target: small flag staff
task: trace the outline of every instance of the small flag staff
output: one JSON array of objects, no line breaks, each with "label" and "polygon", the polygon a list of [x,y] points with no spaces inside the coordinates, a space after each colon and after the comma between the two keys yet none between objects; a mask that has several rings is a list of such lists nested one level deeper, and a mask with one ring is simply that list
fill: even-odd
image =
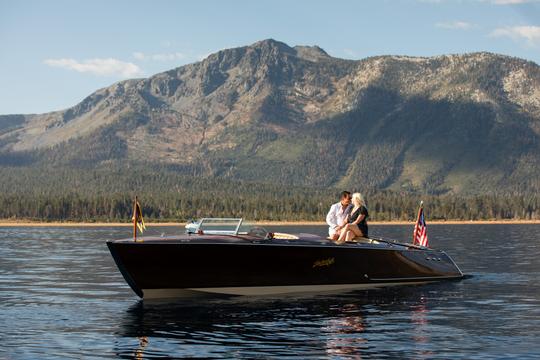
[{"label": "small flag staff", "polygon": [[140,232],[143,233],[143,232],[146,228],[144,222],[144,220],[142,214],[142,210],[140,205],[138,201],[138,197],[136,196],[135,198],[133,210],[133,238],[136,243],[137,239],[137,228],[139,228]]},{"label": "small flag staff", "polygon": [[133,224],[133,238],[136,243],[137,240],[137,230],[136,221],[137,205],[136,207],[137,201],[137,197],[136,195],[135,200],[133,206],[133,214],[132,218]]}]

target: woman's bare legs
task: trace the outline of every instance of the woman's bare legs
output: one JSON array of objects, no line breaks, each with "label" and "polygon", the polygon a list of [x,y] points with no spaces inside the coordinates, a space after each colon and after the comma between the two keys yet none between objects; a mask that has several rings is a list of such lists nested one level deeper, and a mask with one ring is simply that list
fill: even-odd
[{"label": "woman's bare legs", "polygon": [[354,239],[355,237],[359,237],[363,236],[363,234],[357,225],[353,224],[349,224],[348,226],[348,230],[345,241],[350,241]]},{"label": "woman's bare legs", "polygon": [[337,244],[341,244],[347,241],[351,241],[352,240],[356,237],[361,237],[364,235],[363,234],[357,225],[353,224],[346,224],[342,229],[340,233],[340,235],[337,241],[336,242]]},{"label": "woman's bare legs", "polygon": [[341,230],[339,237],[336,242],[337,244],[341,244],[345,242],[348,231],[349,224],[346,224]]}]

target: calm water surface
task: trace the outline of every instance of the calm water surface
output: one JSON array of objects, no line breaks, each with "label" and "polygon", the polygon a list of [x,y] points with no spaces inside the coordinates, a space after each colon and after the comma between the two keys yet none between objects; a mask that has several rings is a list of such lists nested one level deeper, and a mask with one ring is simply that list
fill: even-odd
[{"label": "calm water surface", "polygon": [[[462,281],[325,295],[298,296],[213,298],[170,302],[141,302],[130,290],[117,270],[105,244],[105,240],[129,237],[129,228],[0,228],[0,358],[12,359],[83,358],[293,358],[421,358],[429,359],[540,358],[540,225],[433,225],[428,228],[431,246],[446,250],[466,274],[474,276]],[[371,226],[371,235],[399,239],[410,239],[411,226]],[[281,231],[326,232],[324,227],[279,227]],[[149,232],[179,233],[180,228],[153,228]]]}]

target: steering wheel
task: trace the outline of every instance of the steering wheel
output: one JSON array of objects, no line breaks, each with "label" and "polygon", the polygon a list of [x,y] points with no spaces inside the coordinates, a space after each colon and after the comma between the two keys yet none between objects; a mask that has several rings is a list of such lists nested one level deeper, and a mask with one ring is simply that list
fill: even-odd
[{"label": "steering wheel", "polygon": [[253,236],[264,238],[266,237],[268,233],[267,230],[261,227],[254,227],[249,230],[248,235]]}]

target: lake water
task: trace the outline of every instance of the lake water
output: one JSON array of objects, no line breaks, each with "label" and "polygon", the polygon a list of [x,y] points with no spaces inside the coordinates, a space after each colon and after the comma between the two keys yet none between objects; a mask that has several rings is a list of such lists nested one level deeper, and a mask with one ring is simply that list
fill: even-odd
[{"label": "lake water", "polygon": [[[250,298],[242,297],[187,300],[166,303],[140,301],[127,286],[109,254],[105,240],[130,237],[130,228],[0,228],[0,359],[92,358],[181,358],[190,357],[213,358],[417,358],[433,359],[540,358],[540,225],[433,225],[428,228],[431,247],[446,250],[464,272],[474,276],[461,281],[325,295]],[[412,226],[370,226],[371,235],[398,239],[410,239]],[[281,231],[326,232],[324,227],[279,227]],[[171,233],[183,231],[179,228],[151,228],[148,233]]]}]

